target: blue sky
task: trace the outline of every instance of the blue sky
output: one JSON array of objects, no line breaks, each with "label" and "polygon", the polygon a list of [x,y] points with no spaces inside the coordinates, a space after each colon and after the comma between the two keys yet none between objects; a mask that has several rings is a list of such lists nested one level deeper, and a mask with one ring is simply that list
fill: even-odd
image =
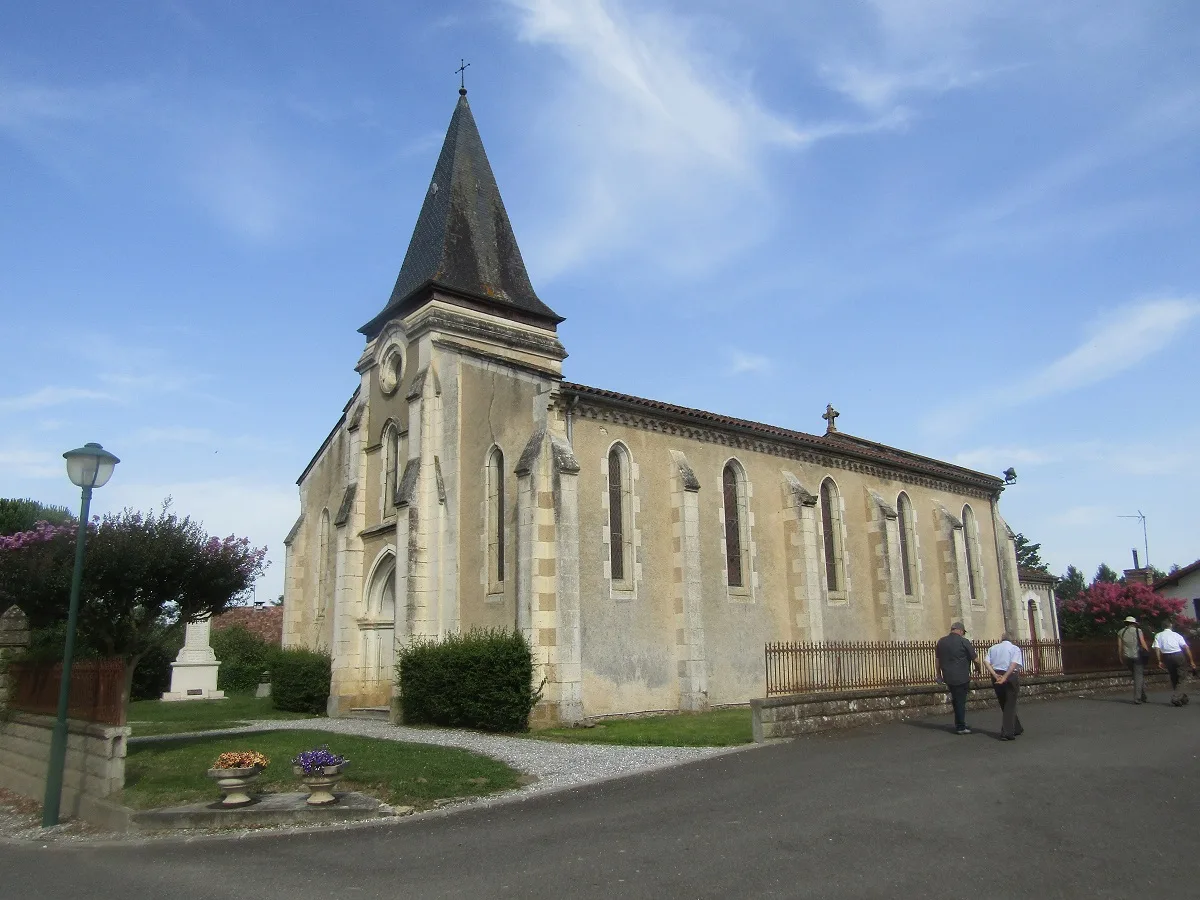
[{"label": "blue sky", "polygon": [[77,506],[60,453],[96,439],[124,460],[95,501],[100,510],[173,501],[217,534],[243,533],[271,551],[259,599],[282,593],[283,537],[299,512],[295,480],[354,390],[361,326],[387,301],[456,99],[458,58],[467,57],[469,98],[537,291],[562,316],[569,380],[819,433],[826,402],[838,406],[844,431],[994,473],[1014,465],[1020,476],[1001,504],[1012,527],[1043,543],[1051,568],[1127,566],[1141,526],[1119,515],[1146,513],[1152,562],[1162,567],[1200,557],[1196,348],[1200,326],[1200,6],[1189,0],[1013,0],[689,0],[477,0],[468,3],[143,2],[3,4],[0,18],[0,493]]}]

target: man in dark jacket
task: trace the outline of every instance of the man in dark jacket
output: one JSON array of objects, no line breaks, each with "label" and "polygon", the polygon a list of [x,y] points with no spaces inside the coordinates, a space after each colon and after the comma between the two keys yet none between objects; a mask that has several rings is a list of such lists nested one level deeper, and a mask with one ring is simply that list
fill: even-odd
[{"label": "man in dark jacket", "polygon": [[974,663],[977,669],[977,654],[970,641],[965,638],[965,628],[962,622],[953,622],[949,633],[938,641],[936,647],[937,669],[937,679],[939,683],[945,682],[951,697],[955,720],[955,734],[965,735],[971,733],[965,721],[967,698],[970,686],[971,668]]}]

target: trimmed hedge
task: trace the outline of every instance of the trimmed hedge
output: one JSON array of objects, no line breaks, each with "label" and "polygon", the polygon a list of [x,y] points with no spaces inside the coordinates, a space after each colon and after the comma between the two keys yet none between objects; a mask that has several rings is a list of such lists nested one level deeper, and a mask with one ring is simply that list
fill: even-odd
[{"label": "trimmed hedge", "polygon": [[465,634],[450,635],[441,642],[417,642],[400,651],[397,667],[403,720],[406,724],[428,724],[502,732],[528,731],[528,716],[542,694],[532,688],[533,666],[531,649],[519,631],[473,629]]},{"label": "trimmed hedge", "polygon": [[271,662],[271,695],[274,708],[286,711],[325,714],[330,691],[331,673],[331,659],[328,653],[302,648],[287,648],[274,651]]},{"label": "trimmed hedge", "polygon": [[211,632],[210,644],[221,664],[218,673],[218,688],[229,693],[253,693],[259,683],[263,672],[270,668],[273,654],[278,651],[259,636],[239,624]]}]

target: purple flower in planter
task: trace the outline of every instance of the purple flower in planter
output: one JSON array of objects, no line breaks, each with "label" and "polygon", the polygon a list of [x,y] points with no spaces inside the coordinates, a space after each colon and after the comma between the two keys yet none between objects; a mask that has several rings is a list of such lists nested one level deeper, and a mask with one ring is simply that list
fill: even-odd
[{"label": "purple flower in planter", "polygon": [[339,766],[347,761],[345,757],[330,752],[327,746],[324,746],[302,752],[292,760],[293,765],[300,767],[307,774],[321,774],[326,767]]}]

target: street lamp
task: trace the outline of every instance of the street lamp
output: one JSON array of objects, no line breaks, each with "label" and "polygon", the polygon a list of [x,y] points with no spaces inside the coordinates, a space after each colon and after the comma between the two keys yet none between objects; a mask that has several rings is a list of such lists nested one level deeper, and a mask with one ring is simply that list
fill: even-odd
[{"label": "street lamp", "polygon": [[107,484],[119,459],[96,443],[88,443],[83,447],[64,453],[68,475],[73,484],[82,489],[82,502],[79,520],[61,679],[56,721],[52,736],[43,810],[42,827],[58,825],[67,740],[67,722],[71,676],[87,528],[92,490]]}]

